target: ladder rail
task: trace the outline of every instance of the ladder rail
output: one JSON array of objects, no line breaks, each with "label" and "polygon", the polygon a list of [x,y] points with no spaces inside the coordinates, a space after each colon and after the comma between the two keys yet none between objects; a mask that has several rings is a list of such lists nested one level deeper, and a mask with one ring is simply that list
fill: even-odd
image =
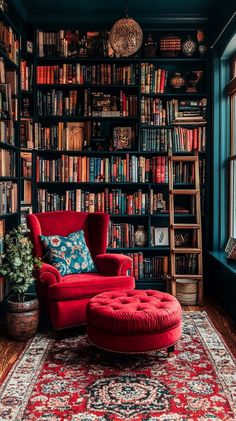
[{"label": "ladder rail", "polygon": [[[203,277],[202,254],[202,240],[201,217],[201,205],[200,188],[199,165],[199,156],[196,154],[189,156],[174,156],[170,154],[169,157],[169,163],[168,167],[169,173],[169,222],[170,226],[169,230],[170,236],[170,251],[171,249],[170,258],[170,284],[171,294],[176,297],[177,293],[177,288],[176,279],[180,278],[187,279],[194,279],[198,281],[198,291],[197,295],[198,299],[198,304],[202,306],[203,300]],[[175,223],[175,195],[192,196],[192,201],[195,201],[193,208],[195,209],[195,218],[196,220],[194,224],[184,223],[179,224]],[[188,189],[174,189],[174,180],[173,163],[176,162],[190,162],[194,167],[194,188]],[[185,274],[181,275],[176,273],[176,256],[181,253],[186,254],[195,254],[197,257],[197,274]],[[175,242],[175,229],[189,229],[196,230],[196,245],[193,247],[176,247]]]}]

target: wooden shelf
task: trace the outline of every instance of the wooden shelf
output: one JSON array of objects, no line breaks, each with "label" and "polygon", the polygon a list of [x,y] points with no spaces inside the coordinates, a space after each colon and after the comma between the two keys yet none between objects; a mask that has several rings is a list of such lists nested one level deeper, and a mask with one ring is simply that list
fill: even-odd
[{"label": "wooden shelf", "polygon": [[0,218],[3,218],[14,217],[18,216],[18,212],[11,212],[13,213],[0,214]]},{"label": "wooden shelf", "polygon": [[133,252],[144,251],[142,252],[149,251],[154,251],[154,252],[158,251],[162,252],[164,251],[168,251],[170,250],[169,246],[163,246],[161,247],[134,247],[130,248],[126,247],[120,248],[107,248],[107,252]]},{"label": "wooden shelf", "polygon": [[18,177],[10,177],[0,176],[0,181],[10,181],[17,182],[18,181]]},{"label": "wooden shelf", "polygon": [[86,88],[90,88],[95,90],[100,89],[131,89],[129,88],[138,89],[139,85],[134,84],[129,85],[125,84],[110,84],[112,85],[104,84],[81,84],[77,83],[57,84],[56,83],[48,84],[38,83],[37,85],[38,89],[43,89],[43,88],[47,89],[52,88],[60,88],[64,89],[73,88],[73,89],[78,88],[82,88],[82,89]]},{"label": "wooden shelf", "polygon": [[101,120],[119,121],[138,120],[139,118],[138,116],[134,117],[121,117],[123,116],[117,117],[105,117],[85,116],[68,116],[62,115],[64,116],[45,115],[43,116],[39,115],[37,116],[39,120],[47,120],[51,121],[53,120],[57,121],[70,122],[86,121],[93,120]]},{"label": "wooden shelf", "polygon": [[1,148],[17,151],[18,149],[19,148],[15,145],[13,145],[8,143],[2,142],[0,142],[0,148]]},{"label": "wooden shelf", "polygon": [[0,58],[1,56],[4,60],[6,67],[10,67],[16,70],[17,72],[19,69],[19,68],[18,64],[14,63],[7,55],[5,51],[1,48],[0,49]]}]

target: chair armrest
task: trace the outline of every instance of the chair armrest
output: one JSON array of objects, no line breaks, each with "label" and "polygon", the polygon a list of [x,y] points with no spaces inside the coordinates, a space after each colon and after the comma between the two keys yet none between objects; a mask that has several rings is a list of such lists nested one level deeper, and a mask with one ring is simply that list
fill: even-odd
[{"label": "chair armrest", "polygon": [[99,273],[106,276],[113,276],[111,275],[118,276],[127,275],[127,271],[130,270],[131,272],[133,262],[131,258],[128,256],[120,254],[98,254],[100,255],[96,255],[95,262],[96,265]]},{"label": "chair armrest", "polygon": [[40,269],[36,269],[36,276],[39,281],[46,284],[51,285],[61,282],[62,279],[61,278],[60,272],[53,266],[47,263],[43,263]]}]

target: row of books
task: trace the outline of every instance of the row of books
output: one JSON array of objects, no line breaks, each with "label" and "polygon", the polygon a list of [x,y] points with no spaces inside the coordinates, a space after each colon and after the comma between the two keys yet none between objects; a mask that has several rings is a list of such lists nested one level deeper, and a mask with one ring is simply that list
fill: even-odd
[{"label": "row of books", "polygon": [[14,151],[9,151],[4,149],[0,149],[0,177],[15,177],[16,175],[16,155]]},{"label": "row of books", "polygon": [[12,120],[8,120],[4,121],[0,121],[0,142],[13,145],[15,144],[15,132],[14,125]]},{"label": "row of books", "polygon": [[17,202],[17,184],[10,181],[2,182],[1,180],[0,185],[0,195],[1,199],[0,204],[0,215],[4,215],[4,214],[17,212],[17,207],[18,209]]},{"label": "row of books", "polygon": [[20,153],[21,159],[21,176],[24,177],[32,177],[32,154],[31,152],[21,151],[21,155]]},{"label": "row of books", "polygon": [[21,186],[21,204],[26,205],[30,205],[32,202],[32,181],[30,180],[24,179]]},{"label": "row of books", "polygon": [[70,57],[85,57],[89,55],[96,57],[102,57],[113,56],[114,53],[109,42],[109,33],[91,32],[81,32],[78,30],[61,30],[55,31],[43,31],[41,30],[37,32],[38,57],[55,58],[61,57],[65,58]]},{"label": "row of books", "polygon": [[173,128],[167,129],[155,128],[157,129],[146,128],[142,128],[140,132],[141,136],[141,146],[143,151],[164,152],[172,151],[173,152],[192,152],[194,151],[205,152],[206,146],[206,126],[202,126],[193,128],[187,128],[178,126]]},{"label": "row of books", "polygon": [[15,95],[17,95],[18,87],[18,79],[16,70],[11,70],[13,69],[6,68],[4,59],[1,56],[0,59],[0,82],[1,84],[5,84],[6,83],[11,85],[11,93]]},{"label": "row of books", "polygon": [[[137,227],[131,224],[126,223],[122,223],[118,224],[110,222],[109,224],[108,231],[108,247],[111,248],[130,248],[139,247],[135,239],[135,232],[137,228]],[[145,244],[146,246],[147,240],[146,239],[144,246]]]},{"label": "row of books", "polygon": [[[14,87],[11,83],[1,83],[0,86],[0,119],[4,120],[8,119],[12,119],[16,121],[18,117],[18,99],[14,96],[13,98],[12,94],[16,95],[14,91],[13,93],[12,86],[15,91],[16,91]],[[15,75],[15,71],[11,72],[6,73],[10,76],[10,74],[14,76]]]},{"label": "row of books", "polygon": [[167,152],[171,147],[172,143],[172,130],[170,129],[147,129],[145,128],[140,130],[141,137],[140,142],[141,140],[141,147],[143,151],[163,152]]},{"label": "row of books", "polygon": [[160,183],[168,183],[168,158],[164,156],[160,156],[148,158],[141,156],[135,156],[127,154],[126,157],[114,156],[106,158],[81,156],[73,156],[63,155],[57,159],[45,159],[42,157],[37,157],[36,166],[37,182],[97,182],[122,182],[143,183],[147,182]]},{"label": "row of books", "polygon": [[175,270],[176,274],[197,274],[198,272],[197,268],[198,266],[198,255],[196,254],[190,254],[182,255],[180,254],[175,256]]},{"label": "row of books", "polygon": [[128,94],[121,89],[118,94],[112,94],[102,91],[93,91],[90,89],[84,89],[84,116],[95,117],[137,117],[138,103],[137,96]]},{"label": "row of books", "polygon": [[80,212],[104,212],[116,215],[145,215],[161,213],[166,209],[166,203],[164,200],[163,193],[157,192],[152,189],[148,192],[144,192],[140,189],[137,191],[128,193],[119,189],[111,189],[105,188],[104,191],[98,192],[84,191],[80,189],[68,190],[63,193],[50,192],[44,189],[38,189],[38,211],[43,212],[61,210],[74,210]]},{"label": "row of books", "polygon": [[28,91],[32,91],[33,87],[33,64],[28,64],[27,61],[23,60],[21,60],[20,65],[21,83],[21,90]]},{"label": "row of books", "polygon": [[90,122],[68,122],[66,123],[60,122],[57,124],[53,124],[49,126],[43,126],[39,123],[35,123],[35,136],[34,134],[35,147],[39,149],[46,150],[50,149],[55,150],[83,151],[82,150],[85,140],[89,141],[91,137],[91,127]]},{"label": "row of books", "polygon": [[22,148],[27,148],[29,149],[38,148],[38,145],[34,131],[34,126],[32,118],[21,118],[20,121],[20,144]]},{"label": "row of books", "polygon": [[195,127],[191,129],[184,127],[179,126],[174,128],[173,132],[172,143],[172,152],[190,152],[195,151],[206,152],[206,126]]},{"label": "row of books", "polygon": [[131,273],[131,275],[135,277],[135,280],[149,279],[162,280],[166,280],[168,273],[169,260],[168,256],[154,256],[148,257],[144,256],[143,252],[138,252],[136,253],[127,253],[125,254],[132,258],[133,262],[133,267]]},{"label": "row of books", "polygon": [[206,109],[207,101],[205,98],[198,100],[183,100],[173,99],[166,101],[159,98],[153,98],[149,97],[141,96],[141,124],[162,126],[176,124],[206,124]]},{"label": "row of books", "polygon": [[142,124],[151,125],[164,126],[168,124],[171,124],[170,119],[167,119],[167,112],[168,102],[170,102],[171,101],[164,102],[162,99],[158,98],[154,98],[141,96],[141,122]]},{"label": "row of books", "polygon": [[7,25],[2,21],[0,21],[0,39],[1,47],[6,53],[9,59],[13,61],[16,64],[20,63],[19,62],[19,41],[16,36],[16,35],[11,27]]},{"label": "row of books", "polygon": [[78,63],[74,64],[51,65],[43,66],[37,66],[37,71],[36,76],[37,84],[81,84],[79,85],[88,84],[115,85],[134,85],[138,83],[138,64],[132,64],[124,66],[113,64],[83,64]]},{"label": "row of books", "polygon": [[[195,181],[195,168],[193,163],[187,162],[173,162],[173,179],[174,183],[194,183]],[[206,180],[205,165],[205,161],[204,159],[199,161],[199,170],[200,184],[204,184]]]},{"label": "row of books", "polygon": [[37,112],[39,116],[49,115],[56,116],[64,116],[62,115],[72,116],[81,115],[81,102],[78,101],[78,90],[72,90],[65,92],[58,90],[53,89],[45,92],[38,90],[37,93],[37,97],[36,102]]},{"label": "row of books", "polygon": [[164,93],[166,87],[168,75],[168,71],[163,69],[157,68],[154,64],[150,63],[141,63],[141,74],[140,78],[141,84],[141,91],[142,93],[151,94],[155,94]]}]

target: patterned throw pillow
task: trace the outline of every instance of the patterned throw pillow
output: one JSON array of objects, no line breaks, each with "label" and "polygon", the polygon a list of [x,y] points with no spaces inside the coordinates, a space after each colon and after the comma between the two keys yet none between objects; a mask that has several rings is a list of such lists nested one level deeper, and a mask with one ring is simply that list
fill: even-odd
[{"label": "patterned throw pillow", "polygon": [[79,273],[96,272],[96,268],[93,261],[85,240],[84,233],[81,229],[80,231],[69,234],[68,237],[65,237],[57,235],[45,236],[41,235],[40,237],[46,250],[48,262],[57,268],[62,276],[69,274],[75,273]]}]

